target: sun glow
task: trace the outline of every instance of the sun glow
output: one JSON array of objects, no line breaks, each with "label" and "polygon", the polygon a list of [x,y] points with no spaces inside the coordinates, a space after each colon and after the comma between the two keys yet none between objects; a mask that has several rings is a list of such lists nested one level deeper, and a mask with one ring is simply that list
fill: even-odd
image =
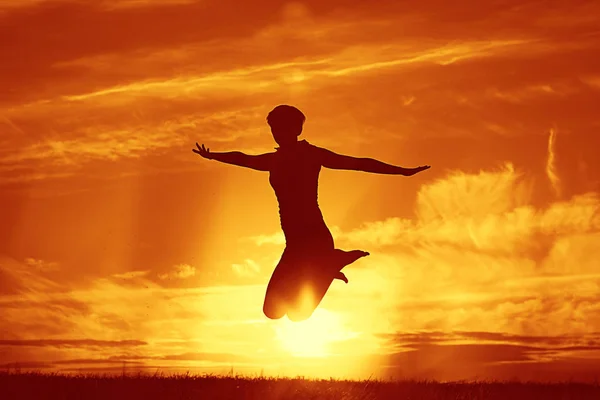
[{"label": "sun glow", "polygon": [[286,318],[281,320],[279,325],[276,328],[276,336],[283,350],[297,357],[326,357],[332,354],[330,347],[331,344],[338,341],[342,341],[356,337],[357,333],[351,331],[345,327],[339,315],[325,309],[319,308],[315,312],[308,320],[300,322],[293,322]]}]

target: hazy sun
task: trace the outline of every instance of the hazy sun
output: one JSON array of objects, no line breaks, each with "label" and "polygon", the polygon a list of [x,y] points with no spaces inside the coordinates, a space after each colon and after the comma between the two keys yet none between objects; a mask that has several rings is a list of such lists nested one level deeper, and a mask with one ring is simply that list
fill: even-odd
[{"label": "hazy sun", "polygon": [[322,309],[317,309],[312,316],[308,320],[300,322],[292,322],[286,318],[282,319],[276,327],[276,336],[283,349],[293,355],[299,357],[324,357],[329,355],[329,345],[334,342],[349,339],[358,335],[345,328],[338,314]]}]

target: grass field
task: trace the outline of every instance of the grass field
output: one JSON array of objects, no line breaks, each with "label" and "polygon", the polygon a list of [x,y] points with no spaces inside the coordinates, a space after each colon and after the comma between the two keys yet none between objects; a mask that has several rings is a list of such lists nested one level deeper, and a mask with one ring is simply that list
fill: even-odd
[{"label": "grass field", "polygon": [[0,373],[0,399],[94,399],[113,400],[124,399],[264,399],[337,399],[420,399],[425,400],[496,399],[509,400],[532,399],[548,400],[555,399],[568,400],[600,399],[600,384],[562,383],[551,384],[506,382],[462,382],[448,383],[405,381],[399,382],[373,381],[313,380],[298,378],[259,378],[177,375],[137,375],[129,376],[71,375],[32,373]]}]

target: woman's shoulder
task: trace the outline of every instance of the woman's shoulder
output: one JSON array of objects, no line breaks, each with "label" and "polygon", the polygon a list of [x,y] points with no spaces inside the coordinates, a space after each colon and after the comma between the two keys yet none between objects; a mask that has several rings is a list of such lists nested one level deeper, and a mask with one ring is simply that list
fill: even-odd
[{"label": "woman's shoulder", "polygon": [[316,158],[320,158],[321,154],[327,150],[311,143],[306,140],[301,140],[297,142],[297,145],[289,149],[283,149],[277,146],[275,154],[280,157],[287,157],[295,154],[296,156],[305,157],[307,156],[314,159]]},{"label": "woman's shoulder", "polygon": [[326,155],[326,149],[308,142],[308,141],[304,140],[303,142],[303,146],[306,150],[305,151],[309,158],[315,161],[319,164],[322,164],[323,160]]},{"label": "woman's shoulder", "polygon": [[311,143],[306,140],[303,140],[299,142],[306,148],[311,150],[315,150],[319,151],[324,149],[320,147]]}]

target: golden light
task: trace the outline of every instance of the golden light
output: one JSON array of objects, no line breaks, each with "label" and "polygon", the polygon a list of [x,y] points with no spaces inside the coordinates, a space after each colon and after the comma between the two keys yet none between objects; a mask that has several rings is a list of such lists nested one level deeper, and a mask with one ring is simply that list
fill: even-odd
[{"label": "golden light", "polygon": [[289,84],[298,83],[305,81],[307,78],[306,74],[303,71],[299,70],[294,70],[288,74],[283,77],[284,82]]},{"label": "golden light", "polygon": [[293,322],[286,318],[280,320],[278,325],[275,329],[277,338],[283,350],[297,357],[326,357],[331,354],[329,347],[332,343],[349,339],[356,337],[358,334],[349,330],[344,324],[339,315],[335,313],[319,307],[308,320],[300,322]]}]

